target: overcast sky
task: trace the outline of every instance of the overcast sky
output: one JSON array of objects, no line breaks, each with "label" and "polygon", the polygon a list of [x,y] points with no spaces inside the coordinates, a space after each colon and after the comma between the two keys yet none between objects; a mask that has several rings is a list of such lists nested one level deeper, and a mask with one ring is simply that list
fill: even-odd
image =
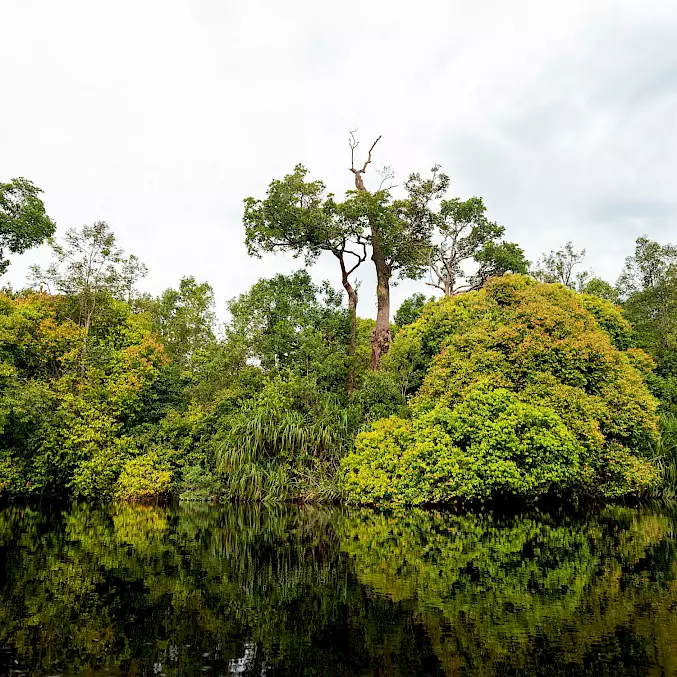
[{"label": "overcast sky", "polygon": [[[246,290],[257,278],[302,266],[284,256],[250,260],[243,245],[242,201],[245,196],[263,196],[268,183],[302,162],[337,195],[351,187],[347,133],[358,126],[363,147],[381,133],[373,165],[392,165],[399,180],[439,162],[452,179],[452,195],[485,197],[489,217],[505,226],[507,237],[521,244],[531,259],[570,240],[587,251],[586,265],[613,280],[642,232],[665,243],[677,239],[677,2],[607,0],[528,1],[393,0],[289,1],[177,0],[1,0],[0,181],[23,175],[39,185],[59,232],[99,220],[108,221],[126,251],[138,255],[150,268],[142,287],[156,293],[190,274],[213,283],[221,315],[226,299]],[[15,258],[3,280],[21,287],[30,263],[48,259],[45,249]],[[361,315],[374,315],[373,275],[362,268]],[[340,283],[333,260],[320,261],[312,275]],[[410,282],[395,289],[393,311],[406,295],[424,286]]]}]

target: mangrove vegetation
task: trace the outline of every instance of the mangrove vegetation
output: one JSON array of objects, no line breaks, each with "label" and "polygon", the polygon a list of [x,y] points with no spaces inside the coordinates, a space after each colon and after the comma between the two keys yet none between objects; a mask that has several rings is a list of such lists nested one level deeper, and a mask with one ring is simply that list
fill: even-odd
[{"label": "mangrove vegetation", "polygon": [[[271,183],[265,195],[244,199],[242,239],[252,257],[289,252],[303,264],[295,273],[270,275],[227,303],[227,322],[222,323],[210,283],[188,274],[157,297],[139,290],[147,269],[136,256],[126,254],[106,221],[55,234],[38,189],[24,178],[0,184],[0,268],[7,269],[5,254],[19,253],[48,239],[54,253],[50,265],[35,267],[22,289],[5,288],[0,296],[0,496],[12,498],[68,497],[99,500],[152,501],[175,497],[185,500],[286,501],[413,505],[464,504],[516,498],[520,502],[663,497],[674,496],[677,473],[677,247],[641,237],[613,283],[582,269],[585,253],[570,242],[532,264],[489,216],[482,198],[449,196],[450,179],[436,166],[426,175],[415,173],[397,187],[390,172],[370,173],[376,141],[362,158],[351,135],[353,188],[340,199],[302,165]],[[391,309],[390,288],[400,279],[419,280],[423,290]],[[334,278],[318,284],[306,269],[324,254],[336,262]],[[357,275],[372,266],[375,289],[361,288]],[[365,294],[377,307],[375,320],[361,316]]]}]

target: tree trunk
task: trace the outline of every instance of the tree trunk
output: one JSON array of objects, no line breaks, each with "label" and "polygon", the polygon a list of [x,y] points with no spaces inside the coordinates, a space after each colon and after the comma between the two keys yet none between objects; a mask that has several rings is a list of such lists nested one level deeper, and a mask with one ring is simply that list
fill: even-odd
[{"label": "tree trunk", "polygon": [[350,316],[350,333],[348,351],[349,367],[347,387],[347,392],[350,393],[354,390],[355,384],[355,364],[354,357],[356,352],[357,338],[357,310],[358,296],[357,291],[352,285],[349,280],[349,276],[342,253],[335,253],[340,262],[342,277],[342,284],[348,296],[348,305]]},{"label": "tree trunk", "polygon": [[84,332],[82,344],[82,348],[80,358],[80,368],[82,377],[83,379],[85,374],[86,368],[86,364],[88,348],[88,340],[91,323],[92,315],[92,311],[86,313],[85,318],[84,327],[83,325]]},{"label": "tree trunk", "polygon": [[[390,327],[390,292],[389,283],[392,273],[383,251],[379,227],[370,218],[370,224],[372,251],[372,260],[376,268],[377,282],[377,314],[376,325],[371,334],[371,345],[372,349],[371,366],[372,370],[377,370],[381,359],[382,355],[388,352],[391,340]],[[366,171],[372,160],[372,152],[381,137],[379,136],[369,150],[367,159],[361,169],[355,169],[354,161],[350,169],[354,175],[356,192],[367,192],[362,176]],[[357,145],[351,133],[352,142],[351,147],[353,153]]]},{"label": "tree trunk", "polygon": [[453,294],[453,280],[448,276],[446,276],[444,280],[444,295],[447,297],[451,297]]},{"label": "tree trunk", "polygon": [[371,367],[373,371],[378,369],[382,355],[388,352],[391,340],[390,325],[390,289],[389,284],[391,272],[382,251],[379,231],[372,224],[371,228],[372,238],[372,259],[375,265],[377,278],[377,313],[376,324],[371,334]]},{"label": "tree trunk", "polygon": [[[377,314],[376,325],[371,334],[371,369],[377,371],[382,355],[388,352],[391,340],[390,327],[390,294],[389,281],[392,274],[382,249],[380,233],[377,226],[370,221],[372,252],[372,260],[376,268],[377,282]],[[353,170],[355,178],[356,191],[367,192],[360,172]]]}]

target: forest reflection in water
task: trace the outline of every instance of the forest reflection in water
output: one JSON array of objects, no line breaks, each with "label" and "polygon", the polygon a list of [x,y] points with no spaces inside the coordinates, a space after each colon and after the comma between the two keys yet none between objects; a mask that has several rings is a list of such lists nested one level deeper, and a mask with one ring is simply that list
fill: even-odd
[{"label": "forest reflection in water", "polygon": [[165,507],[75,504],[65,507],[8,506],[0,511],[0,674],[251,675],[599,675],[677,675],[677,580],[676,519],[665,512],[614,507],[583,515],[556,515],[534,511],[514,516],[454,514],[413,510],[392,514],[334,509],[189,505]]}]

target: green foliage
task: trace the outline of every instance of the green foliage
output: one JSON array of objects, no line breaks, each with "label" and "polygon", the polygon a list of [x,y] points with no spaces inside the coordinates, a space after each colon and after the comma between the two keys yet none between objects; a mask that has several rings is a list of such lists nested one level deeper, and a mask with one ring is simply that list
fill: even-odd
[{"label": "green foliage", "polygon": [[[351,501],[413,503],[478,500],[512,494],[529,501],[543,495],[670,495],[671,469],[656,430],[656,397],[665,420],[677,411],[677,249],[640,238],[616,289],[601,280],[572,272],[583,256],[570,244],[544,258],[534,274],[586,290],[580,294],[505,272],[527,270],[521,247],[503,240],[503,228],[488,220],[482,199],[443,199],[450,180],[435,167],[429,177],[411,174],[399,199],[392,192],[387,171],[379,189],[371,192],[364,185],[366,166],[352,167],[356,186],[339,202],[300,165],[280,181],[273,181],[264,200],[245,200],[246,244],[251,255],[285,250],[312,264],[323,251],[337,258],[348,303],[326,282],[318,286],[305,270],[260,280],[229,304],[230,319],[217,337],[212,286],[188,276],[156,299],[134,288],[147,269],[135,256],[126,256],[105,221],[67,232],[62,241],[53,243],[54,264],[33,271],[34,281],[53,293],[0,293],[0,495],[36,497],[60,495],[91,499],[179,496],[187,500],[336,500],[343,496],[342,479]],[[36,188],[24,179],[0,186],[0,248],[20,252],[53,232]],[[389,290],[393,277],[420,278],[432,260],[449,301],[428,302],[420,292],[407,299],[395,315],[397,337],[391,349]],[[350,277],[369,256],[377,268],[377,322],[357,317],[357,290]],[[481,287],[482,293],[456,294]],[[0,250],[0,272],[7,266]]]},{"label": "green foliage", "polygon": [[659,499],[674,501],[677,497],[677,417],[671,414],[662,414],[660,424],[661,433],[659,438],[654,444],[651,450],[651,460],[658,470],[660,479],[656,485],[647,488],[642,491],[641,497],[645,499]]},{"label": "green foliage", "polygon": [[229,307],[232,318],[227,330],[228,342],[239,342],[248,347],[248,357],[257,361],[265,371],[284,370],[314,378],[328,388],[338,392],[344,391],[347,376],[346,350],[348,341],[349,325],[348,317],[340,302],[340,295],[326,284],[320,287],[314,284],[306,271],[298,271],[290,275],[279,274],[270,279],[260,279],[248,292],[231,301]]},{"label": "green foliage", "polygon": [[661,412],[673,416],[677,413],[677,248],[673,245],[662,245],[645,237],[637,238],[634,256],[626,258],[626,266],[616,285],[623,300],[623,312],[633,327],[633,342],[652,356],[655,361],[655,372],[646,377],[651,389],[661,403]]},{"label": "green foliage", "polygon": [[344,460],[344,489],[348,495],[368,504],[391,503],[412,505],[449,502],[455,500],[485,500],[498,495],[514,495],[530,499],[554,489],[565,492],[585,474],[574,435],[553,411],[521,402],[510,391],[503,389],[488,391],[478,388],[469,392],[462,403],[453,410],[442,406],[410,421],[393,417],[374,424],[373,430],[359,435],[356,452]]},{"label": "green foliage", "polygon": [[150,317],[130,314],[126,304],[117,308],[117,316],[106,336],[90,336],[90,349],[84,361],[80,350],[85,330],[63,316],[69,299],[41,294],[29,294],[14,299],[0,296],[0,404],[2,424],[0,431],[0,464],[7,479],[0,480],[8,493],[41,495],[68,491],[75,495],[91,498],[107,498],[126,458],[136,453],[136,444],[124,431],[140,414],[147,393],[155,384],[166,361],[162,347],[152,335]]},{"label": "green foliage", "polygon": [[303,478],[310,479],[309,485],[316,483],[318,477],[332,475],[335,464],[343,454],[352,436],[347,412],[336,398],[318,388],[317,383],[304,377],[287,374],[269,379],[256,396],[243,403],[240,408],[219,422],[222,440],[218,455],[218,469],[221,473],[225,496],[250,500],[288,499],[318,491],[300,487]]},{"label": "green foliage", "polygon": [[[590,312],[601,327],[609,337],[613,345],[617,350],[626,351],[635,345],[632,328],[621,309],[611,301],[586,291],[579,298],[583,307]],[[652,370],[653,366],[648,371]]]},{"label": "green foliage", "polygon": [[0,183],[0,274],[4,273],[9,265],[9,261],[4,256],[5,251],[20,254],[35,246],[40,244],[53,235],[56,225],[46,214],[43,202],[39,196],[42,191],[30,181],[24,178],[17,178],[7,183]]},{"label": "green foliage", "polygon": [[530,272],[533,277],[542,282],[549,283],[560,283],[571,289],[577,288],[581,290],[585,286],[589,273],[585,272],[574,274],[574,268],[584,260],[586,251],[574,249],[572,242],[568,242],[560,250],[553,250],[548,254],[543,255]]},{"label": "green foliage", "polygon": [[394,322],[397,328],[401,328],[412,323],[418,318],[427,302],[434,300],[434,297],[427,299],[425,295],[421,293],[416,293],[405,299],[400,306],[394,316]]},{"label": "green foliage", "polygon": [[151,451],[127,461],[114,487],[114,494],[116,498],[128,501],[141,501],[156,500],[169,492],[172,480],[171,470],[161,462],[156,452]]},{"label": "green foliage", "polygon": [[[354,327],[357,297],[349,276],[368,258],[369,247],[376,272],[378,305],[376,329],[371,336],[373,369],[378,364],[381,354],[387,352],[390,339],[389,323],[390,317],[389,289],[392,276],[419,278],[426,269],[429,258],[433,221],[429,203],[443,194],[450,180],[433,167],[431,179],[424,179],[418,174],[411,174],[404,185],[406,196],[398,200],[393,198],[389,188],[382,187],[390,175],[386,173],[379,189],[373,192],[367,191],[362,176],[371,160],[374,144],[362,169],[352,168],[355,179],[355,190],[348,191],[344,202],[337,202],[332,194],[326,195],[323,181],[307,181],[308,170],[302,165],[297,165],[293,173],[271,182],[265,200],[245,199],[244,222],[248,252],[259,257],[262,252],[291,251],[295,257],[304,254],[307,263],[313,262],[322,251],[330,252],[339,261],[342,284],[348,295],[352,322],[348,353],[352,357],[355,339]],[[348,381],[350,390],[356,377],[351,367]],[[358,143],[351,133],[351,147],[353,155]]]},{"label": "green foliage", "polygon": [[165,346],[167,354],[179,368],[186,369],[200,351],[204,351],[215,339],[214,329],[215,317],[213,310],[214,304],[214,295],[212,286],[205,282],[199,284],[193,276],[181,278],[178,290],[168,289],[161,295],[153,309],[156,330]]},{"label": "green foliage", "polygon": [[147,274],[147,268],[133,255],[124,257],[124,251],[118,246],[116,236],[105,221],[99,221],[90,226],[84,225],[81,230],[68,229],[62,242],[52,242],[55,261],[45,269],[33,265],[31,272],[34,282],[47,286],[51,291],[61,293],[77,301],[77,316],[71,318],[81,326],[89,328],[101,302],[111,297],[129,301],[134,297],[136,282]]},{"label": "green foliage", "polygon": [[610,301],[615,304],[620,304],[620,295],[618,289],[608,282],[598,277],[593,277],[584,283],[580,291]]},{"label": "green foliage", "polygon": [[343,485],[349,500],[367,503],[388,502],[410,504],[482,500],[506,494],[532,499],[551,493],[615,496],[638,492],[657,483],[657,471],[643,454],[657,438],[656,400],[649,394],[637,365],[642,363],[641,351],[626,351],[628,325],[610,303],[594,297],[577,294],[560,285],[539,284],[519,275],[491,279],[482,290],[429,305],[418,320],[399,334],[384,366],[410,392],[417,390],[411,402],[412,421],[393,418],[374,424],[372,431],[358,435],[355,451],[343,461]]},{"label": "green foliage", "polygon": [[389,416],[395,414],[407,416],[406,398],[400,383],[395,375],[386,371],[366,372],[360,383],[360,387],[352,394],[350,405],[356,418],[364,425]]},{"label": "green foliage", "polygon": [[[464,291],[478,289],[491,277],[510,273],[526,273],[529,263],[524,256],[523,250],[516,244],[502,241],[505,229],[486,217],[486,209],[482,198],[474,197],[464,201],[457,198],[441,201],[439,210],[434,216],[437,238],[431,247],[430,264],[432,284],[449,296]],[[476,269],[470,276],[464,269],[471,261]]]}]

